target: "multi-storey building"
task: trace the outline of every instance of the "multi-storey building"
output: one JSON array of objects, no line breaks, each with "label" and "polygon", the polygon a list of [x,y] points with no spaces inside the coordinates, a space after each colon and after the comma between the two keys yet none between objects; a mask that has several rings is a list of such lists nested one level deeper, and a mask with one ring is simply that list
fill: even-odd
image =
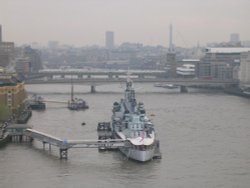
[{"label": "multi-storey building", "polygon": [[17,113],[22,107],[25,99],[26,98],[26,94],[25,90],[24,83],[18,80],[15,75],[12,74],[0,73],[0,106],[1,112],[4,110],[9,112],[9,115],[13,113]]},{"label": "multi-storey building", "polygon": [[239,80],[241,85],[246,87],[250,87],[250,51],[248,52],[242,53],[241,57],[241,61],[239,75]]},{"label": "multi-storey building", "polygon": [[0,24],[0,44],[2,41],[2,26]]},{"label": "multi-storey building", "polygon": [[0,66],[5,67],[9,66],[9,65],[14,63],[14,57],[15,53],[14,42],[4,42],[2,39],[2,27],[0,24]]},{"label": "multi-storey building", "polygon": [[113,49],[114,47],[114,32],[110,31],[107,31],[106,34],[106,40],[105,38],[106,42],[105,40],[106,48],[109,49]]},{"label": "multi-storey building", "polygon": [[33,72],[37,72],[41,69],[42,69],[41,55],[40,51],[33,49],[29,46],[23,49],[23,55],[25,58],[29,58],[30,62],[30,71]]},{"label": "multi-storey building", "polygon": [[234,72],[235,68],[240,66],[241,57],[241,53],[245,52],[250,51],[250,48],[235,48],[229,47],[231,48],[208,48],[206,49],[206,53],[198,67],[199,69],[199,77],[208,77],[212,79],[223,79],[221,80],[230,79],[235,79],[234,76]]},{"label": "multi-storey building", "polygon": [[0,42],[0,66],[5,67],[7,66],[14,61],[14,51],[15,53],[14,47],[14,43],[12,42]]},{"label": "multi-storey building", "polygon": [[231,33],[230,36],[230,43],[235,44],[240,43],[240,35],[237,33]]},{"label": "multi-storey building", "polygon": [[16,65],[15,69],[18,74],[25,75],[29,74],[31,71],[31,63],[30,58],[26,58],[28,57],[24,58],[17,58],[16,61]]}]

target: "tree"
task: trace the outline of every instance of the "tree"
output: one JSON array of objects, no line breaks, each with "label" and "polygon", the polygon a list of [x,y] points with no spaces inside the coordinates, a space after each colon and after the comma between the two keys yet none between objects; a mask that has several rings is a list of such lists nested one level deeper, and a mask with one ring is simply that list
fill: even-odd
[{"label": "tree", "polygon": [[11,113],[10,109],[7,107],[7,105],[0,104],[0,122],[5,121],[8,119]]}]

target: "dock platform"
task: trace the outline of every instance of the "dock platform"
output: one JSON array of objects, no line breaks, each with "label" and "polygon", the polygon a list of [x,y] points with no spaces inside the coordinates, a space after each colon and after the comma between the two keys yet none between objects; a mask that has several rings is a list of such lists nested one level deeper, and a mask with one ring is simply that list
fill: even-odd
[{"label": "dock platform", "polygon": [[[114,139],[112,135],[112,131],[108,129],[102,129],[102,131],[98,131],[98,139],[94,140],[76,140],[64,139],[57,137],[53,136],[49,134],[32,129],[32,126],[25,124],[13,124],[8,126],[7,131],[9,139],[13,142],[31,142],[34,140],[40,141],[43,145],[43,149],[45,150],[47,144],[51,152],[51,146],[58,147],[59,151],[60,159],[68,159],[68,150],[76,148],[97,148],[101,151],[111,150],[118,149],[126,147],[130,147],[130,143],[129,140],[118,139]],[[159,141],[157,141],[157,147],[155,148],[155,152],[154,159],[161,159],[161,153],[159,147]]]},{"label": "dock platform", "polygon": [[59,148],[60,158],[61,159],[67,159],[68,157],[68,150],[72,148],[98,148],[113,149],[126,146],[126,141],[120,139],[116,139],[96,140],[73,140],[61,139],[45,133],[32,129],[27,129],[23,132],[25,136],[30,138],[30,140],[37,140],[42,142],[43,143],[43,147],[45,150],[45,145],[49,143],[49,147],[51,150],[51,145],[57,146]]},{"label": "dock platform", "polygon": [[30,138],[25,136],[24,133],[27,129],[31,129],[32,127],[31,125],[25,124],[11,124],[7,126],[6,131],[7,131],[11,141],[14,142],[18,142],[29,141]]}]

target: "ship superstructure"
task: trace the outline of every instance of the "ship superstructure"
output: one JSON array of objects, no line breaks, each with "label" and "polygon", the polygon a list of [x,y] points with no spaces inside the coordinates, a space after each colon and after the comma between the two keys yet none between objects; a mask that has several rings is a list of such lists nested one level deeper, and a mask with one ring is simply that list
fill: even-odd
[{"label": "ship superstructure", "polygon": [[137,103],[135,95],[135,91],[133,87],[133,83],[131,79],[128,78],[126,84],[125,94],[123,99],[121,99],[120,103],[116,102],[113,104],[112,127],[115,137],[123,140],[127,140],[127,146],[120,148],[120,151],[125,154],[129,158],[143,162],[150,160],[156,156],[159,152],[159,142],[156,138],[155,130],[153,124],[146,115],[146,110],[145,112],[144,106],[142,102]]}]

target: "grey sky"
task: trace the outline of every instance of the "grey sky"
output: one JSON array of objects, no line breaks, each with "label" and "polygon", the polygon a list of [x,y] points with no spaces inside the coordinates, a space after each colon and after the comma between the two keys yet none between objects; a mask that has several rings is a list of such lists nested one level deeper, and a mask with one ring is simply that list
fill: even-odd
[{"label": "grey sky", "polygon": [[115,31],[115,43],[120,44],[123,42],[140,42],[145,44],[154,45],[161,44],[159,45],[168,46],[168,34],[169,24],[172,23],[174,28],[174,43],[179,46],[188,47],[196,45],[198,41],[203,45],[207,42],[213,42],[228,41],[230,33],[236,32],[239,33],[242,40],[250,40],[250,25],[248,20],[250,16],[250,0],[0,0],[0,23],[3,28],[3,40],[8,41],[13,41],[19,44],[35,42],[45,44],[50,40],[57,40],[65,44],[72,44],[78,46],[91,45],[95,44],[104,45],[104,41],[105,31],[110,30]]}]

